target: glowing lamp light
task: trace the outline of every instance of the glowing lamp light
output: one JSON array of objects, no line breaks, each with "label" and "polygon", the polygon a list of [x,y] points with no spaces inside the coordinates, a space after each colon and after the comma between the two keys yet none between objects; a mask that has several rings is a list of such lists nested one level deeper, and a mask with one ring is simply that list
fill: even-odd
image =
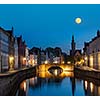
[{"label": "glowing lamp light", "polygon": [[46,59],[45,64],[48,64],[48,61]]},{"label": "glowing lamp light", "polygon": [[83,59],[87,60],[89,58],[86,57]]},{"label": "glowing lamp light", "polygon": [[70,60],[69,62],[68,60],[67,64],[71,64]]},{"label": "glowing lamp light", "polygon": [[62,65],[63,64],[66,62],[62,61]]},{"label": "glowing lamp light", "polygon": [[56,64],[59,62],[55,61],[53,62]]},{"label": "glowing lamp light", "polygon": [[9,62],[12,63],[14,59],[14,57],[12,56],[9,57]]},{"label": "glowing lamp light", "polygon": [[28,62],[30,65],[30,60]]},{"label": "glowing lamp light", "polygon": [[24,56],[23,60],[25,61],[26,59]]},{"label": "glowing lamp light", "polygon": [[14,57],[13,56],[9,56],[9,58],[10,70],[14,69],[13,68],[14,61]]},{"label": "glowing lamp light", "polygon": [[23,57],[23,64],[26,65],[26,57]]}]

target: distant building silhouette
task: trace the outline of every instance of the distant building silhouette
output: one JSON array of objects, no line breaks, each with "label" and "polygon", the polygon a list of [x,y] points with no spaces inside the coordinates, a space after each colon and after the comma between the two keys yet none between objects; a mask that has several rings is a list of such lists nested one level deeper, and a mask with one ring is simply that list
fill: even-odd
[{"label": "distant building silhouette", "polygon": [[[41,53],[41,49],[36,47],[33,47],[33,48],[29,50],[30,59],[31,63],[31,65],[41,64],[41,56],[40,58]],[[32,61],[33,61],[33,62],[32,63]]]},{"label": "distant building silhouette", "polygon": [[[32,59],[33,60],[37,61],[37,64],[41,64],[50,63],[48,64],[57,63],[62,63],[60,62],[64,59],[64,63],[65,62],[65,58],[66,56],[64,52],[63,54],[61,48],[57,47],[53,48],[49,47],[48,46],[45,50],[40,48],[34,47],[32,49],[31,48],[29,53]],[[63,56],[63,59],[62,58]]]},{"label": "distant building silhouette", "polygon": [[74,35],[72,35],[71,47],[70,54],[70,55],[73,59],[73,61],[74,63],[78,61],[82,58],[82,55],[81,50],[76,49],[76,44],[74,39]]},{"label": "distant building silhouette", "polygon": [[49,47],[47,48],[46,48],[45,52],[46,50],[46,60],[50,63],[61,63],[61,56],[62,52],[61,48],[58,47],[54,48]]},{"label": "distant building silhouette", "polygon": [[18,69],[18,44],[17,37],[15,35],[14,42],[15,42],[14,45],[14,52],[15,64],[15,69]]}]

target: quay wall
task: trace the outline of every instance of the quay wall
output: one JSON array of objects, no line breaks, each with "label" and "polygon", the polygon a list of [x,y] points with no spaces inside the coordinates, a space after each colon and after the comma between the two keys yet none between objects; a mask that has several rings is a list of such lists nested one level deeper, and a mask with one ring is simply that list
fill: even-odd
[{"label": "quay wall", "polygon": [[0,96],[11,96],[16,95],[16,92],[19,85],[22,81],[28,78],[35,76],[36,72],[36,66],[32,67],[31,67],[24,69],[16,71],[10,74],[0,76]]},{"label": "quay wall", "polygon": [[100,85],[100,71],[89,70],[85,70],[77,67],[74,67],[74,76],[77,78],[90,81],[91,82],[92,82],[97,85]]}]

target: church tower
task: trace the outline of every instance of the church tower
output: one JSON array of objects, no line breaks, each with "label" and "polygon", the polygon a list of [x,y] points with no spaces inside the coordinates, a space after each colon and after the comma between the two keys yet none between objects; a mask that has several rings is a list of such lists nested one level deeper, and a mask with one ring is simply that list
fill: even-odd
[{"label": "church tower", "polygon": [[72,51],[75,51],[75,46],[76,44],[74,40],[74,35],[72,35],[72,39],[71,46]]},{"label": "church tower", "polygon": [[74,56],[75,51],[76,47],[76,44],[74,40],[74,35],[72,35],[72,37],[71,48],[70,55],[73,56]]}]

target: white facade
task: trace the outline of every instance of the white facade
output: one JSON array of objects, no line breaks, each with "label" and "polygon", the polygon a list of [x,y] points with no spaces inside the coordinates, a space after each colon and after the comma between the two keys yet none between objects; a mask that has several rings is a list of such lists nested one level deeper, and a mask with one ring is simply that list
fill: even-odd
[{"label": "white facade", "polygon": [[34,65],[37,65],[38,61],[37,63],[38,59],[38,55],[33,55],[34,63]]},{"label": "white facade", "polygon": [[92,41],[88,43],[88,46],[86,46],[86,49],[85,56],[88,58],[86,59],[85,60],[86,63],[89,62],[88,65],[89,66],[92,68],[99,69],[100,69],[100,35],[98,35],[93,39],[92,40]]},{"label": "white facade", "polygon": [[45,63],[50,63],[50,59],[47,51],[46,54],[46,58]]},{"label": "white facade", "polygon": [[33,54],[30,54],[29,59],[29,65],[33,66],[34,62],[33,59],[34,61],[33,57],[34,59]]},{"label": "white facade", "polygon": [[29,59],[29,65],[33,66],[36,65],[37,65],[38,56],[36,55],[30,54]]},{"label": "white facade", "polygon": [[53,59],[53,63],[58,64],[60,64],[61,60],[60,57],[56,57],[54,58]]},{"label": "white facade", "polygon": [[1,29],[0,32],[0,73],[2,69],[4,69],[8,70],[9,64],[9,60],[8,62],[9,58],[9,38]]}]

